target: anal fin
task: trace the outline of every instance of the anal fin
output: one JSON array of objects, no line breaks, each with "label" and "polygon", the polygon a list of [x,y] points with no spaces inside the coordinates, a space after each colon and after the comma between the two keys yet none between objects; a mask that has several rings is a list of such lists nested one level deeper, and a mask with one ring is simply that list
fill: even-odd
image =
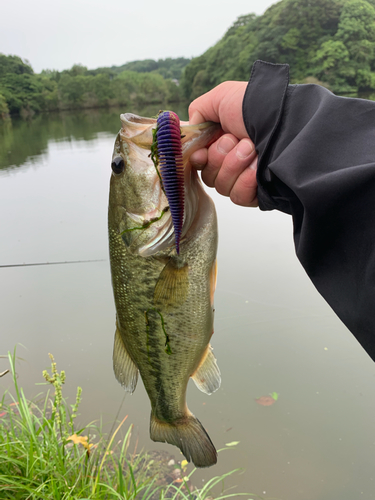
[{"label": "anal fin", "polygon": [[219,389],[221,382],[221,376],[219,368],[217,364],[215,356],[213,354],[211,345],[208,345],[206,352],[203,358],[201,363],[197,369],[191,377],[194,381],[197,387],[203,392],[210,395],[218,389]]},{"label": "anal fin", "polygon": [[116,378],[118,381],[124,388],[128,392],[133,393],[136,387],[137,382],[138,378],[138,369],[137,367],[130,357],[126,349],[119,330],[117,325],[115,335],[113,355],[113,367]]}]

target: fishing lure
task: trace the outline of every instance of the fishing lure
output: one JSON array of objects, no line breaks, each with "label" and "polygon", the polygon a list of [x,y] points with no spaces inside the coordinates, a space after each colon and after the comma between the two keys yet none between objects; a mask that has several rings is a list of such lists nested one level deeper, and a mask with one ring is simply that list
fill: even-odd
[{"label": "fishing lure", "polygon": [[169,111],[159,113],[157,120],[157,125],[154,131],[154,141],[151,150],[151,157],[158,172],[162,187],[168,200],[175,233],[175,241],[177,254],[179,254],[181,234],[184,216],[184,176],[182,152],[180,121],[176,113]]}]

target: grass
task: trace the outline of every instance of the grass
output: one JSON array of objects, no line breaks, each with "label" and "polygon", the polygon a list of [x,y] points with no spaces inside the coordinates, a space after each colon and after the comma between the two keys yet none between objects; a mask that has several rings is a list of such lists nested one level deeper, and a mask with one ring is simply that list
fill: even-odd
[{"label": "grass", "polygon": [[[86,500],[90,499],[101,500],[158,500],[170,499],[179,500],[220,500],[233,497],[246,496],[248,500],[259,498],[254,495],[243,493],[227,493],[223,488],[225,479],[238,470],[212,478],[200,489],[194,489],[191,485],[191,477],[195,470],[186,476],[186,460],[177,466],[180,469],[178,483],[165,484],[158,471],[158,463],[147,453],[138,454],[128,452],[132,426],[123,429],[127,416],[119,424],[111,436],[104,436],[93,423],[77,430],[75,423],[81,398],[82,389],[78,387],[75,403],[69,406],[63,397],[62,389],[65,379],[65,371],[58,372],[53,356],[51,355],[51,373],[43,372],[45,383],[53,386],[53,394],[49,390],[37,404],[27,399],[22,389],[18,386],[15,366],[16,358],[15,353],[8,355],[14,387],[14,397],[9,393],[4,394],[0,403],[0,499],[5,500]],[[222,483],[222,491],[218,496],[214,496],[213,492]],[[120,432],[124,435],[122,439],[118,439]]]}]

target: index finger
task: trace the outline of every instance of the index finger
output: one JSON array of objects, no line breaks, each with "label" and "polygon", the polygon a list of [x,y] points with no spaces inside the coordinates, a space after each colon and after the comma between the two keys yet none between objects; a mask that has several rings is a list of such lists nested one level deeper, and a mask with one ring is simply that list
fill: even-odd
[{"label": "index finger", "polygon": [[242,111],[243,100],[247,85],[247,82],[229,81],[220,84],[210,91],[194,100],[189,107],[189,111],[190,123],[194,125],[200,123],[207,121],[212,121],[220,124],[224,132],[233,134],[240,139],[249,137],[243,120]]},{"label": "index finger", "polygon": [[189,107],[189,123],[193,125],[209,121],[220,123],[219,116],[215,104],[215,93],[213,89],[205,94],[199,97],[192,102]]}]

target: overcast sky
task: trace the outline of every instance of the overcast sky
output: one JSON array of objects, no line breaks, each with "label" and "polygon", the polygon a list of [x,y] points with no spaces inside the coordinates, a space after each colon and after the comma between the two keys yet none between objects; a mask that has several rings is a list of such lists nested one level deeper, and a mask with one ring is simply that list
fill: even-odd
[{"label": "overcast sky", "polygon": [[39,72],[43,69],[67,69],[76,63],[81,63],[91,69],[101,66],[120,65],[133,60],[150,58],[155,59],[170,57],[191,57],[200,55],[219,40],[238,16],[250,13],[262,14],[276,0],[116,0],[8,0],[1,3],[0,53],[13,54],[29,60],[35,72]]}]

